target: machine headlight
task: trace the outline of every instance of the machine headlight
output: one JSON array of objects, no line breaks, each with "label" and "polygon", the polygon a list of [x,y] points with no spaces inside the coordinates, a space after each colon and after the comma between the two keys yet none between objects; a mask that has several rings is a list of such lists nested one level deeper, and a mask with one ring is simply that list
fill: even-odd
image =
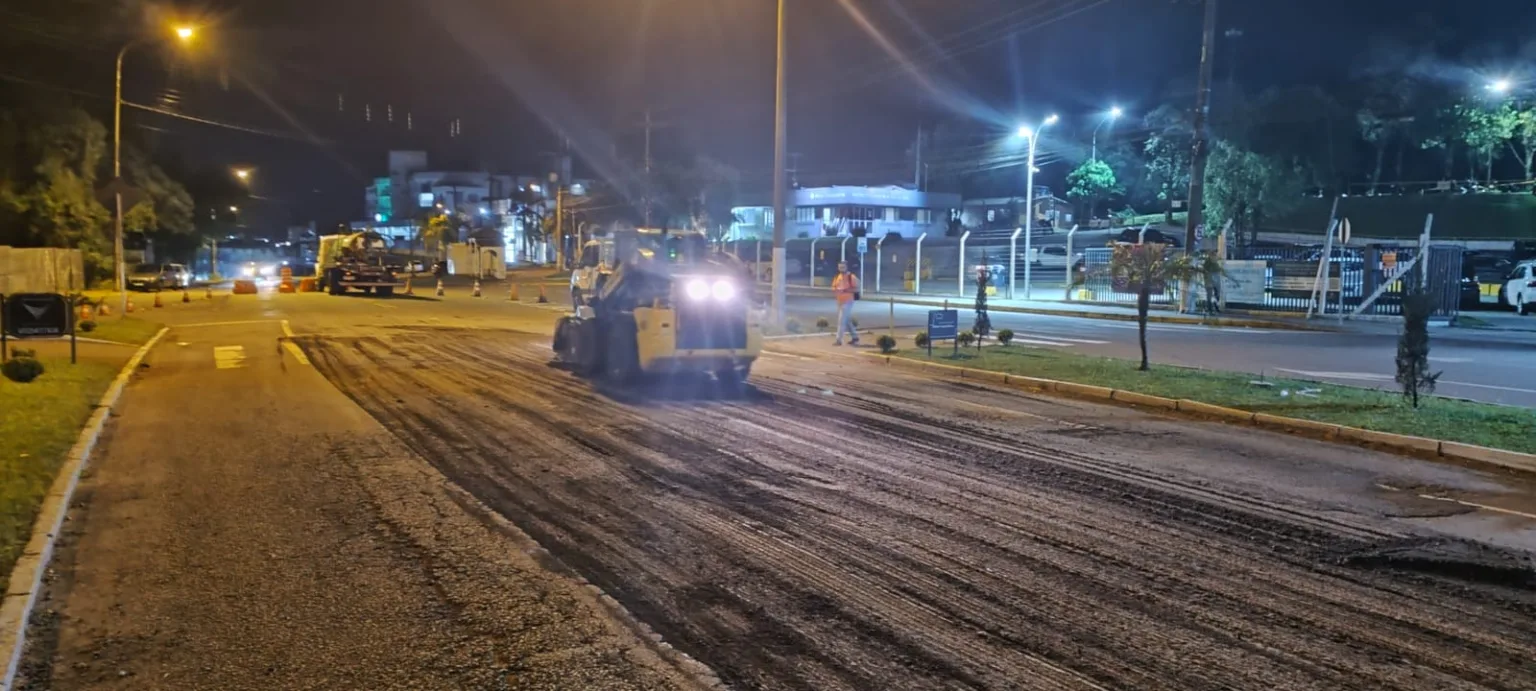
[{"label": "machine headlight", "polygon": [[736,288],[731,282],[724,280],[716,280],[711,287],[711,292],[716,300],[723,301],[728,301],[734,298],[736,294]]},{"label": "machine headlight", "polygon": [[249,265],[242,267],[242,275],[248,277],[253,277],[257,275],[257,270],[255,266]]},{"label": "machine headlight", "polygon": [[703,279],[696,278],[689,281],[686,285],[685,289],[689,298],[696,300],[703,300],[708,298],[711,293],[710,285]]}]

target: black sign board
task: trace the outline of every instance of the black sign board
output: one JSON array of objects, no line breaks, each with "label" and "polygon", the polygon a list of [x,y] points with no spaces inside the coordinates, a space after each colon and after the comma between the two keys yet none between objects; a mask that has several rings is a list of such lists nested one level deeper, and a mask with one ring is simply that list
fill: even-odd
[{"label": "black sign board", "polygon": [[4,329],[10,335],[17,338],[41,338],[62,336],[70,333],[70,310],[67,299],[60,294],[40,293],[26,293],[7,296],[3,301]]}]

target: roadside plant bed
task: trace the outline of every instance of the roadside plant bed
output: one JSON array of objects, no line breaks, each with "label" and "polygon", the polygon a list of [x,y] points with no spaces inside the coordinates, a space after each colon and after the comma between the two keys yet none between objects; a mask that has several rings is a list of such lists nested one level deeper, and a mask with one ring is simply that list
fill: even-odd
[{"label": "roadside plant bed", "polygon": [[[1156,366],[1147,372],[1138,371],[1136,361],[1088,356],[1055,350],[1022,346],[993,346],[978,350],[962,351],[958,357],[936,352],[932,362],[1098,386],[1175,399],[1187,399],[1225,407],[1405,435],[1437,439],[1536,454],[1536,410],[1431,397],[1423,398],[1417,411],[1399,393],[1298,380],[1269,378],[1251,374]],[[915,360],[930,360],[923,351],[901,351],[892,355]]]},{"label": "roadside plant bed", "polygon": [[30,383],[22,384],[0,378],[0,444],[0,578],[6,578],[29,537],[35,515],[68,451],[118,370],[115,364],[84,360],[72,366],[66,358],[41,358],[47,373]]},{"label": "roadside plant bed", "polygon": [[89,331],[89,338],[138,345],[146,342],[162,328],[163,324],[133,317],[119,318],[115,315],[96,320],[94,329]]}]

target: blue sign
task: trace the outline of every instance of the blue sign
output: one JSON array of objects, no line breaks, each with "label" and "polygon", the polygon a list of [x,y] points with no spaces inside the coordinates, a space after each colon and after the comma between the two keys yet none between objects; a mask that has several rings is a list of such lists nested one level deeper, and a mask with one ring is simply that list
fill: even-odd
[{"label": "blue sign", "polygon": [[928,335],[930,341],[943,340],[953,340],[958,338],[958,310],[930,310],[928,314]]},{"label": "blue sign", "polygon": [[857,254],[862,255],[867,254],[868,244],[867,237],[857,237]]}]

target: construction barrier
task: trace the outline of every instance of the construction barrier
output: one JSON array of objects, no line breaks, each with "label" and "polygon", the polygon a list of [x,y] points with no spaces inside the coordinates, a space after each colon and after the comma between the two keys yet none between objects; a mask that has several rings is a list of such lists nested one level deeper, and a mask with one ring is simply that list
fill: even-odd
[{"label": "construction barrier", "polygon": [[278,284],[278,292],[281,293],[288,294],[296,292],[295,285],[290,281],[286,281]]},{"label": "construction barrier", "polygon": [[244,279],[239,279],[234,281],[232,293],[237,295],[246,294],[258,294],[258,289],[257,285],[254,280]]},{"label": "construction barrier", "polygon": [[280,280],[278,292],[283,293],[291,293],[295,292],[292,270],[290,266],[285,265],[280,268]]},{"label": "construction barrier", "polygon": [[298,284],[298,292],[316,292],[318,289],[318,279],[314,277],[304,277],[306,278],[301,278]]},{"label": "construction barrier", "polygon": [[160,292],[154,292],[153,307],[156,308],[163,308],[162,300]]},{"label": "construction barrier", "polygon": [[520,302],[519,289],[519,284],[514,282],[510,284],[509,293],[509,297],[512,302]]},{"label": "construction barrier", "polygon": [[404,291],[403,295],[409,296],[414,295],[413,288],[413,281],[414,273],[409,273],[406,278]]},{"label": "construction barrier", "polygon": [[480,281],[477,279],[473,282],[472,297],[478,298],[482,297],[482,294]]},{"label": "construction barrier", "polygon": [[544,304],[549,302],[546,293],[545,285],[539,284],[539,294],[537,300],[538,304]]},{"label": "construction barrier", "polygon": [[440,297],[445,295],[444,286],[442,279],[438,279],[436,287],[436,296]]}]

